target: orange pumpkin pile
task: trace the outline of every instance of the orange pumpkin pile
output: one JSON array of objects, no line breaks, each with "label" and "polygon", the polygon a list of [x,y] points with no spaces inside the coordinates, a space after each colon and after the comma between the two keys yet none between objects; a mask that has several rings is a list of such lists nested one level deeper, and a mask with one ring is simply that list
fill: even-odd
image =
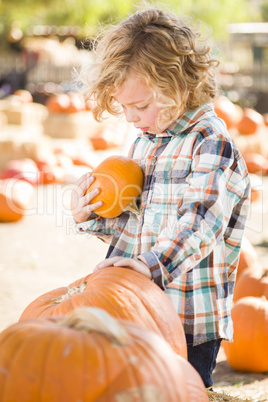
[{"label": "orange pumpkin pile", "polygon": [[234,138],[235,143],[240,150],[247,166],[248,171],[250,175],[251,185],[251,202],[255,202],[261,198],[262,194],[262,183],[260,183],[254,175],[268,175],[268,149],[262,138],[262,131],[265,126],[267,126],[267,114],[262,115],[252,108],[248,107],[242,108],[232,102],[225,96],[221,95],[216,98],[214,102],[214,108],[217,115],[220,118],[225,122],[226,126],[230,133]]},{"label": "orange pumpkin pile", "polygon": [[123,156],[112,156],[107,158],[103,161],[92,171],[92,175],[95,179],[93,183],[90,186],[86,193],[95,189],[96,188],[100,188],[100,193],[90,202],[94,203],[98,201],[102,201],[104,205],[93,211],[99,216],[107,218],[113,218],[121,214],[128,204],[141,193],[144,179],[143,172],[138,163],[131,159]]},{"label": "orange pumpkin pile", "polygon": [[239,105],[235,104],[226,96],[220,95],[214,101],[214,109],[218,117],[225,121],[227,129],[236,129],[240,134],[247,135],[252,135],[257,133],[264,125],[264,117],[254,109],[249,107],[245,108],[241,108]]},{"label": "orange pumpkin pile", "polygon": [[[135,271],[120,267],[109,267],[103,270],[97,271],[65,287],[51,291],[33,301],[24,311],[19,322],[5,329],[0,336],[0,389],[5,389],[6,400],[19,400],[23,402],[33,402],[45,397],[52,402],[82,400],[89,402],[127,400],[143,401],[160,400],[164,402],[208,402],[208,396],[200,375],[187,361],[186,339],[180,319],[170,300],[160,288],[143,275]],[[19,383],[21,387],[14,387],[14,383]]]},{"label": "orange pumpkin pile", "polygon": [[153,401],[160,400],[164,402],[208,402],[206,390],[199,375],[186,359],[174,353],[170,346],[158,335],[132,322],[124,320],[117,320],[104,311],[96,308],[78,308],[64,317],[60,317],[22,321],[7,328],[0,336],[0,389],[5,391],[5,400],[25,402],[32,402],[46,399],[51,402],[96,401]]}]

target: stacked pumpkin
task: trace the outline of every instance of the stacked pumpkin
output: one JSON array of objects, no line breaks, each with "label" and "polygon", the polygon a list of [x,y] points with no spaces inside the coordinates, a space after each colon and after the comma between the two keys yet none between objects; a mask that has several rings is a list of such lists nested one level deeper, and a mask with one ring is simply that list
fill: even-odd
[{"label": "stacked pumpkin", "polygon": [[238,267],[237,278],[234,291],[234,304],[232,310],[232,316],[234,328],[234,332],[233,343],[223,342],[222,344],[228,361],[232,368],[239,371],[262,373],[268,371],[268,350],[267,346],[268,338],[268,270],[261,266],[255,251],[248,239],[244,238],[242,245],[241,255]]},{"label": "stacked pumpkin", "polygon": [[[47,293],[31,303],[24,311],[18,323],[7,328],[0,336],[0,390],[4,390],[4,394],[0,392],[0,401],[15,400],[26,402],[41,400],[72,402],[77,400],[90,401],[136,401],[197,402],[208,401],[207,392],[199,375],[187,360],[187,351],[185,337],[181,322],[171,302],[155,284],[141,274],[129,269],[118,267],[110,267],[93,273],[67,286]],[[19,382],[20,387],[13,386]]]},{"label": "stacked pumpkin", "polygon": [[263,116],[255,110],[251,108],[243,108],[232,102],[225,96],[220,96],[215,99],[214,105],[215,111],[218,117],[222,118],[226,124],[228,130],[233,137],[235,142],[240,150],[246,163],[251,179],[251,201],[253,202],[257,200],[261,197],[262,185],[259,175],[268,175],[268,150],[262,137],[265,125],[265,120]]},{"label": "stacked pumpkin", "polygon": [[124,145],[129,127],[126,123],[121,121],[109,114],[107,114],[108,119],[100,123],[94,119],[92,111],[95,103],[91,100],[85,100],[83,96],[77,92],[70,92],[66,93],[59,93],[49,96],[46,103],[48,113],[47,118],[43,121],[43,126],[45,134],[51,137],[60,138],[78,138],[86,136],[94,150],[105,150]]}]

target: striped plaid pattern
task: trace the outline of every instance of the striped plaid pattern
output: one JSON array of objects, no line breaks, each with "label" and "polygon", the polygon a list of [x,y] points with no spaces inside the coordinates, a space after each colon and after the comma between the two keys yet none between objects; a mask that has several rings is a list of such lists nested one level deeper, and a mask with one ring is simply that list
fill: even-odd
[{"label": "striped plaid pattern", "polygon": [[100,218],[77,225],[78,231],[94,234],[110,243],[107,257],[119,255],[143,259],[150,268],[154,282],[163,289],[172,302],[182,320],[188,345],[195,345],[219,338],[231,340],[233,331],[230,313],[242,237],[249,205],[250,189],[249,178],[244,160],[230,137],[222,120],[217,117],[211,104],[206,104],[196,110],[187,112],[166,131],[156,135],[141,133],[137,138],[130,151],[130,156],[141,164],[145,177],[143,192],[138,202],[139,208],[138,214],[127,210],[117,218],[107,220]]}]

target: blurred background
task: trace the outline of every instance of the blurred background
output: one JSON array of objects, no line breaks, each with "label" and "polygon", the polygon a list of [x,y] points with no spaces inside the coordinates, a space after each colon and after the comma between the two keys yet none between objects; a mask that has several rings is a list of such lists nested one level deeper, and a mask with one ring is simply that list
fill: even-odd
[{"label": "blurred background", "polygon": [[[72,86],[72,73],[75,67],[79,67],[89,58],[88,50],[100,24],[117,22],[136,9],[137,2],[133,0],[102,0],[97,2],[93,0],[46,0],[25,1],[9,0],[1,0],[0,31],[0,99],[20,88],[28,89],[34,95],[34,100],[44,103],[45,98],[52,92],[70,90]],[[179,14],[191,16],[211,28],[217,54],[221,61],[222,78],[221,83],[222,90],[234,101],[244,106],[254,107],[261,112],[266,112],[268,85],[267,70],[268,48],[267,44],[268,26],[268,0],[192,0],[184,1],[170,0],[163,6]],[[148,3],[159,5],[154,0]]]},{"label": "blurred background", "polygon": [[[66,286],[91,272],[95,265],[105,258],[109,246],[90,235],[77,235],[70,209],[70,195],[78,178],[95,167],[106,157],[112,155],[127,155],[130,145],[138,133],[122,119],[109,116],[101,123],[97,123],[93,117],[90,104],[81,95],[77,86],[80,71],[92,61],[92,44],[101,25],[118,22],[137,9],[137,1],[130,0],[0,0],[0,330],[17,321],[25,307],[38,296],[57,287]],[[146,3],[173,11],[182,17],[186,15],[201,23],[205,33],[209,33],[213,43],[213,52],[220,61],[219,78],[219,92],[214,104],[216,113],[224,120],[231,135],[244,157],[249,171],[252,189],[251,207],[247,220],[238,273],[245,269],[256,269],[259,277],[268,275],[267,249],[268,243],[268,117],[268,0],[170,0],[162,4],[152,1]],[[241,373],[231,370],[222,351],[215,375],[215,390],[226,392],[243,400],[268,401],[268,374]]]}]

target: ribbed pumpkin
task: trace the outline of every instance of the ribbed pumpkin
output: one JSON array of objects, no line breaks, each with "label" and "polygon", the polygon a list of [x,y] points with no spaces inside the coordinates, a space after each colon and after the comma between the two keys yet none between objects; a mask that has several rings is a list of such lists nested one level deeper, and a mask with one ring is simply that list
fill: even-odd
[{"label": "ribbed pumpkin", "polygon": [[104,205],[93,211],[98,215],[105,218],[113,218],[120,215],[128,204],[141,193],[144,179],[143,172],[138,163],[131,159],[123,156],[111,156],[102,161],[92,172],[92,176],[96,178],[90,186],[86,193],[95,189],[95,188],[99,188],[100,192],[90,203],[94,203],[98,201],[102,201]]},{"label": "ribbed pumpkin", "polygon": [[51,291],[39,297],[26,307],[19,320],[41,317],[47,317],[65,314],[78,307],[85,306],[95,306],[103,309],[115,317],[132,321],[145,327],[163,336],[167,342],[171,345],[175,352],[187,358],[187,350],[185,336],[181,321],[171,302],[162,290],[150,280],[143,275],[135,271],[129,269],[118,267],[109,267],[93,273],[83,278],[78,280],[66,287],[59,288]]},{"label": "ribbed pumpkin", "polygon": [[17,323],[4,330],[0,336],[0,402],[10,401],[29,402],[45,401],[54,402],[72,402],[76,401],[97,402],[139,401],[144,402],[208,402],[206,390],[199,375],[191,365],[181,356],[176,355],[164,339],[140,326],[129,321],[117,320],[102,310],[94,308],[80,308],[69,313],[66,317],[48,318],[29,320]]},{"label": "ribbed pumpkin", "polygon": [[224,341],[222,343],[227,360],[233,369],[240,371],[261,373],[268,371],[268,350],[267,346],[268,338],[268,302],[265,298],[249,297],[244,297],[236,302],[232,309],[232,317],[234,328],[234,333],[233,342],[231,343]]},{"label": "ribbed pumpkin", "polygon": [[248,268],[242,272],[239,277],[235,285],[233,300],[236,301],[244,297],[250,296],[259,297],[264,296],[268,299],[268,269],[258,269],[260,270]]},{"label": "ribbed pumpkin", "polygon": [[24,216],[27,209],[30,205],[33,195],[34,189],[32,185],[26,181],[14,179],[10,178],[11,179],[0,180],[0,222],[15,222],[20,220]]}]

